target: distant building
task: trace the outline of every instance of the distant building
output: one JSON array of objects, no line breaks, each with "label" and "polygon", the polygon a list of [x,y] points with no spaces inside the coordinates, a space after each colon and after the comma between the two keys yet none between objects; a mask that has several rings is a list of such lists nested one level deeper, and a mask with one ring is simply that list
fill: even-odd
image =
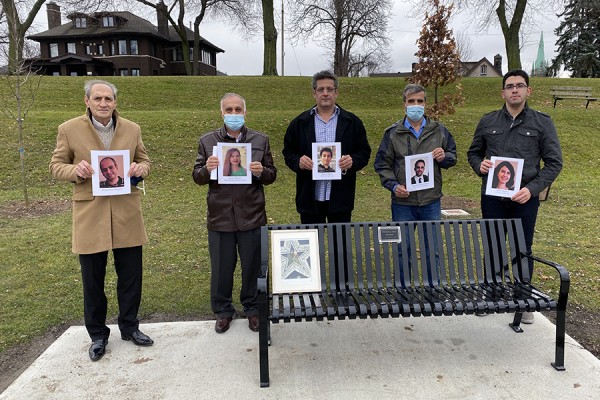
[{"label": "distant building", "polygon": [[[162,0],[158,5],[161,9],[157,10],[157,26],[129,12],[96,12],[89,14],[75,12],[66,17],[71,21],[61,25],[61,11],[59,6],[53,2],[47,3],[48,30],[27,37],[40,43],[40,56],[26,60],[32,67],[47,75],[73,76],[77,75],[114,76],[186,75],[186,70],[184,65],[181,38],[169,24],[165,14],[168,10]],[[199,71],[201,75],[217,75],[217,54],[224,51],[201,37],[200,50]],[[186,35],[192,47],[194,32],[186,27]]]},{"label": "distant building", "polygon": [[[494,64],[490,63],[488,59],[484,57],[478,61],[466,62],[461,61],[459,71],[461,77],[502,77],[502,56],[498,54],[494,58]],[[410,78],[413,74],[417,63],[413,63],[411,72],[383,73],[377,73],[369,75],[372,77],[399,77]]]},{"label": "distant building", "polygon": [[543,32],[541,32],[540,41],[538,47],[537,57],[532,66],[531,76],[547,76],[548,62],[545,58],[544,49],[544,45]]}]

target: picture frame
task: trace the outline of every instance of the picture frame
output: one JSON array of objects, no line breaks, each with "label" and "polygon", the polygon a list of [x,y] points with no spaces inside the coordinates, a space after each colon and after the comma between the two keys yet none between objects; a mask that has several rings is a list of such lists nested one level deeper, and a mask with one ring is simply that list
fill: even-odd
[{"label": "picture frame", "polygon": [[524,160],[515,158],[493,156],[489,159],[493,164],[492,168],[489,169],[485,195],[510,198],[516,194],[520,189]]},{"label": "picture frame", "polygon": [[318,229],[306,229],[304,230],[277,230],[271,231],[272,261],[272,290],[273,294],[282,293],[315,292],[321,291],[321,275],[319,255]]},{"label": "picture frame", "polygon": [[[218,176],[218,184],[250,184],[252,181],[252,175],[250,171],[250,165],[252,152],[250,143],[231,143],[219,142],[217,145],[217,154],[219,159]],[[238,155],[239,161],[231,161],[236,159],[236,152]]]},{"label": "picture frame", "polygon": [[[341,142],[319,142],[317,143],[312,143],[312,157],[313,165],[312,176],[313,180],[340,180],[342,176],[342,172],[339,166],[339,159],[342,155]],[[329,153],[330,157],[326,157]]]},{"label": "picture frame", "polygon": [[[405,157],[405,171],[406,187],[407,191],[411,192],[434,188],[434,162],[432,153],[422,153],[420,154],[410,155]],[[420,171],[416,171],[418,167]]]},{"label": "picture frame", "polygon": [[[91,165],[94,172],[92,176],[92,194],[95,196],[110,196],[131,194],[131,185],[130,178],[127,174],[131,165],[129,150],[92,150],[90,155]],[[109,181],[116,180],[113,185]]]}]

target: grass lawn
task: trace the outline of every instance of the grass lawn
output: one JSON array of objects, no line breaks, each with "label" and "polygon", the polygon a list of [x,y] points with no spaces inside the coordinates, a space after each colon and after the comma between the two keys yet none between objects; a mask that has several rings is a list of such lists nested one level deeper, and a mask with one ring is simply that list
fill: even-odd
[{"label": "grass lawn", "polygon": [[[147,195],[143,198],[144,214],[150,241],[144,248],[144,290],[140,317],[166,313],[191,318],[210,315],[209,290],[210,271],[205,220],[207,188],[194,185],[191,174],[200,134],[221,124],[219,101],[224,92],[234,91],[246,97],[248,106],[247,125],[269,134],[278,172],[277,182],[266,188],[269,223],[299,222],[294,203],[295,175],[285,166],[281,152],[285,130],[290,120],[313,104],[309,77],[115,77],[110,79],[119,88],[118,107],[123,116],[139,123],[154,168],[146,183]],[[18,137],[15,123],[0,115],[0,353],[12,346],[29,341],[56,325],[66,323],[83,324],[82,293],[78,260],[70,250],[71,242],[70,183],[53,181],[49,174],[48,164],[55,145],[57,125],[84,112],[82,77],[44,77],[33,108],[25,119],[25,158],[28,190],[31,202],[37,207],[59,208],[60,212],[34,214],[9,212],[23,201],[19,164]],[[551,189],[549,200],[541,205],[534,245],[536,255],[564,264],[572,274],[570,301],[596,314],[600,313],[600,265],[597,248],[600,237],[598,222],[600,175],[596,172],[600,159],[600,105],[592,103],[586,110],[583,101],[565,99],[554,110],[549,92],[550,85],[592,86],[595,94],[600,94],[600,80],[534,78],[531,82],[534,91],[529,105],[551,115],[557,126],[564,152],[565,168]],[[478,202],[480,181],[467,164],[466,153],[479,117],[501,106],[500,79],[469,78],[462,81],[467,102],[455,114],[442,120],[454,135],[458,146],[458,165],[444,173],[444,194]],[[405,81],[391,78],[341,78],[339,105],[363,118],[374,154],[384,129],[403,115],[401,94]],[[382,188],[372,166],[373,156],[370,163],[359,176],[354,220],[385,220],[390,218],[390,193]],[[111,268],[106,280],[110,317],[116,316],[116,277]],[[541,287],[556,293],[557,283],[554,274],[539,273],[536,278]],[[8,105],[6,84],[0,87],[1,106]]]}]

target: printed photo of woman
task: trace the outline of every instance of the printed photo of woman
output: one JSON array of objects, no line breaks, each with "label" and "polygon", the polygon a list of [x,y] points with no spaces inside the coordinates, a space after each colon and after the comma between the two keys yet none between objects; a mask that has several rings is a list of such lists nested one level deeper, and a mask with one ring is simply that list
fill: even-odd
[{"label": "printed photo of woman", "polygon": [[224,160],[223,176],[246,176],[247,172],[245,168],[242,167],[241,158],[241,154],[238,148],[233,147],[228,149],[225,155]]},{"label": "printed photo of woman", "polygon": [[501,161],[494,169],[492,188],[503,190],[507,190],[511,191],[514,190],[515,175],[515,171],[513,166],[510,162],[506,161]]}]

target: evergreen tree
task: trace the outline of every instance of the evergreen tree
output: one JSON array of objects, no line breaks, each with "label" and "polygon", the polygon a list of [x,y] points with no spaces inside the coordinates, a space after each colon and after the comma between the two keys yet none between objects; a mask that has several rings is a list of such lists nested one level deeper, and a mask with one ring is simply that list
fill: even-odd
[{"label": "evergreen tree", "polygon": [[556,44],[558,48],[558,56],[552,61],[551,72],[555,76],[563,64],[566,70],[572,71],[572,77],[593,78],[600,77],[600,0],[570,0],[562,14],[557,15],[565,18],[554,32],[558,37]]}]

